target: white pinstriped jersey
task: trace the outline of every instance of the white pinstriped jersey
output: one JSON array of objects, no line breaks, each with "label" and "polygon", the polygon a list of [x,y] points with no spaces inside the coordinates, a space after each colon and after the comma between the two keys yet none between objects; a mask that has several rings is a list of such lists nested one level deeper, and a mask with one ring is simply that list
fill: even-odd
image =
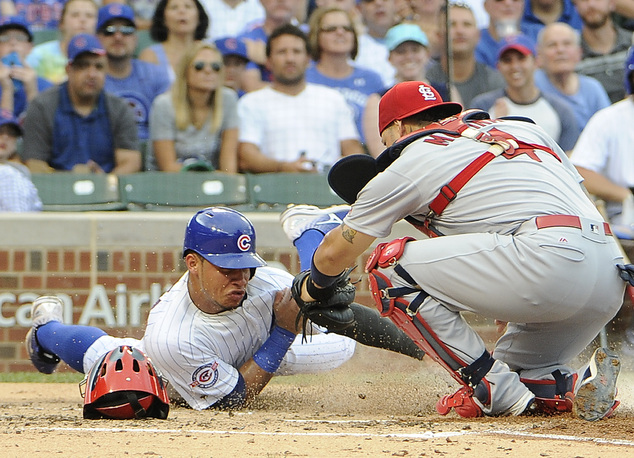
[{"label": "white pinstriped jersey", "polygon": [[[257,268],[256,274],[247,285],[247,299],[237,309],[216,314],[208,314],[199,310],[190,299],[187,288],[188,273],[184,274],[151,310],[142,344],[144,350],[175,389],[191,407],[198,410],[208,408],[233,390],[238,380],[238,368],[252,357],[268,337],[273,320],[273,305],[276,292],[290,286],[293,277],[285,271],[268,267]],[[313,337],[309,345],[301,345],[299,337],[291,346],[278,372],[284,374],[332,369],[350,358],[354,352],[355,342],[342,336],[330,334]]]}]

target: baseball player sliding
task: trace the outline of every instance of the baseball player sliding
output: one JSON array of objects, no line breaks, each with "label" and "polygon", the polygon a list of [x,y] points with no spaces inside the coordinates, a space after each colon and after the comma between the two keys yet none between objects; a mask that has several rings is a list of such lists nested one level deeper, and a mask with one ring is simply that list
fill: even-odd
[{"label": "baseball player sliding", "polygon": [[[421,82],[403,82],[390,89],[379,102],[379,129],[386,149],[372,165],[374,173],[351,192],[356,173],[346,175],[339,194],[353,204],[340,227],[327,233],[314,253],[310,270],[296,276],[292,290],[302,311],[326,304],[345,320],[345,306],[335,306],[330,298],[346,283],[346,270],[378,238],[388,236],[395,222],[405,218],[431,237],[420,241],[410,237],[379,245],[365,265],[378,309],[451,374],[461,387],[455,394],[442,397],[437,404],[438,413],[447,414],[453,408],[462,417],[517,415],[530,412],[549,413],[572,411],[585,420],[595,420],[609,416],[619,403],[614,399],[620,360],[604,348],[597,349],[588,364],[575,371],[567,364],[584,350],[621,306],[625,287],[616,265],[623,260],[610,229],[582,189],[581,178],[555,141],[528,120],[490,120],[486,113],[474,110],[462,111],[460,104],[444,102],[433,88]],[[490,355],[479,335],[460,317],[464,310],[509,324]],[[344,158],[330,172],[334,190],[339,166],[368,175],[367,158]],[[301,207],[291,207],[281,219],[290,228],[294,216],[306,218]],[[315,229],[314,222],[307,221],[304,229]],[[294,231],[301,234],[302,226],[294,224]]]},{"label": "baseball player sliding", "polygon": [[[169,289],[151,309],[143,340],[113,337],[96,327],[63,324],[62,303],[56,296],[43,296],[34,301],[31,312],[33,324],[26,337],[26,346],[32,362],[41,373],[53,373],[61,359],[74,369],[90,375],[89,380],[97,380],[100,376],[94,373],[110,352],[126,358],[128,351],[114,351],[127,346],[144,351],[177,392],[170,396],[181,398],[192,408],[200,410],[210,407],[229,408],[241,407],[261,391],[273,376],[325,371],[338,367],[352,356],[356,342],[342,335],[325,333],[308,323],[304,329],[295,326],[299,310],[289,291],[293,277],[285,271],[269,267],[256,253],[256,234],[250,221],[236,210],[213,207],[199,211],[189,221],[186,229],[183,252],[187,272]],[[407,336],[390,321],[381,318],[376,310],[354,304],[354,318],[363,325],[380,330],[380,334],[357,336],[355,324],[340,332],[365,344],[400,352],[421,360],[424,354]],[[300,331],[311,336],[305,339],[295,336]]]}]

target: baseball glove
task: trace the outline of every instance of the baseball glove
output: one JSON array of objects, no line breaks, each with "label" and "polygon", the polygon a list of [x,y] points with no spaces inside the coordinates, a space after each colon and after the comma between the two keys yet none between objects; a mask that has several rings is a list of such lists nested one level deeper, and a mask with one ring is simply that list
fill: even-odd
[{"label": "baseball glove", "polygon": [[306,270],[295,276],[292,284],[291,291],[293,297],[300,309],[297,320],[302,320],[302,327],[304,334],[304,338],[306,332],[305,328],[308,318],[315,324],[324,327],[330,331],[338,331],[346,328],[350,326],[354,323],[354,314],[349,305],[354,299],[356,291],[354,285],[350,282],[348,270],[344,271],[333,285],[323,289],[319,289],[319,296],[315,301],[305,302],[301,297],[302,286],[306,281],[310,281],[310,270]]}]

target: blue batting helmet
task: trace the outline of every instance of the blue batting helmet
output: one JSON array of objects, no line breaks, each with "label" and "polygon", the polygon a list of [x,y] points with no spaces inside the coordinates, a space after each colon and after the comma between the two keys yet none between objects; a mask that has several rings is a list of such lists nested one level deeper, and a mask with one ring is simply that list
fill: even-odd
[{"label": "blue batting helmet", "polygon": [[217,267],[233,269],[264,267],[267,263],[255,252],[256,242],[256,236],[254,228],[250,221],[242,214],[232,209],[220,207],[211,207],[200,211],[191,218],[187,225],[184,242],[184,256],[189,249],[195,252]]},{"label": "blue batting helmet", "polygon": [[631,94],[634,92],[634,88],[632,87],[631,76],[634,71],[634,46],[631,46],[628,51],[625,63],[625,80],[624,82],[625,86],[626,94]]}]

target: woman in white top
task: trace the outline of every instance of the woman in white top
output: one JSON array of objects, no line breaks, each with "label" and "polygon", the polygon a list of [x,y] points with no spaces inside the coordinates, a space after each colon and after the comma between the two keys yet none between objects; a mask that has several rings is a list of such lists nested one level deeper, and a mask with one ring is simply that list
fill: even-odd
[{"label": "woman in white top", "polygon": [[158,4],[155,11],[150,29],[150,37],[157,43],[146,48],[139,54],[139,59],[166,67],[170,80],[174,82],[176,69],[185,49],[205,38],[209,22],[208,16],[200,2],[196,0],[161,0]]},{"label": "woman in white top", "polygon": [[210,43],[198,43],[189,48],[184,54],[176,73],[176,79],[171,91],[163,94],[156,98],[152,106],[149,124],[154,156],[150,160],[151,167],[163,171],[179,171],[193,163],[199,168],[213,169],[230,173],[237,173],[238,124],[237,105],[237,94],[231,89],[224,87],[224,72],[222,54]]}]

